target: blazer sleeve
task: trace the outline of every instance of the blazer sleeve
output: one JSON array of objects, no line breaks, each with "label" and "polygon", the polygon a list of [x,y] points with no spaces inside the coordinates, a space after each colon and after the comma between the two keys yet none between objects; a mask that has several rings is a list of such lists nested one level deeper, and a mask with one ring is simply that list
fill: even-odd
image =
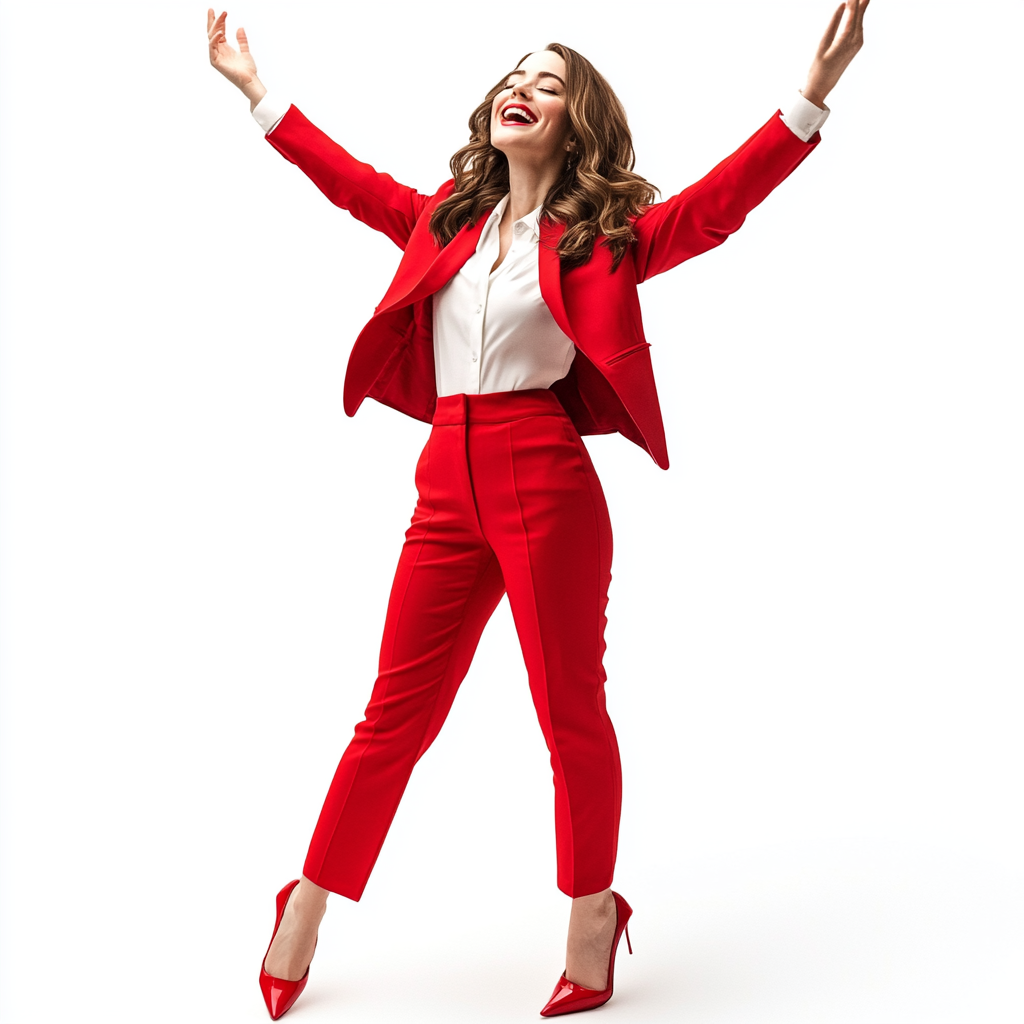
[{"label": "blazer sleeve", "polygon": [[430,198],[407,186],[397,183],[390,175],[376,171],[371,165],[358,161],[307,119],[296,106],[292,105],[265,139],[285,158],[299,167],[334,204],[348,211],[360,221],[385,234],[404,250],[414,226]]},{"label": "blazer sleeve", "polygon": [[634,222],[635,244],[635,261],[638,282],[672,268],[685,260],[718,246],[742,225],[748,212],[755,207],[805,159],[821,140],[817,132],[806,142],[802,141],[781,119],[779,110],[772,118],[734,152],[693,185],[665,201],[648,207]]}]

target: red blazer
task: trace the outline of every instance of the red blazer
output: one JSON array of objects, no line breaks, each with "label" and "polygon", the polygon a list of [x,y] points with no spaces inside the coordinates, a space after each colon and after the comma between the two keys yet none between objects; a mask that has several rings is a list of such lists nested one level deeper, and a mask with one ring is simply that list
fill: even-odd
[{"label": "red blazer", "polygon": [[[719,244],[741,226],[747,214],[801,163],[821,139],[817,133],[805,144],[782,122],[778,112],[749,139],[696,183],[666,201],[649,206],[634,222],[636,238],[616,271],[611,273],[611,254],[598,238],[591,261],[580,267],[562,271],[556,248],[563,226],[543,218],[538,260],[541,292],[556,322],[578,349],[568,376],[551,386],[581,434],[619,432],[646,450],[662,468],[669,468],[664,430],[637,291],[637,284]],[[344,409],[351,417],[367,395],[420,420],[431,422],[436,402],[432,324],[432,297],[472,255],[487,217],[463,229],[443,248],[433,240],[428,227],[431,212],[454,188],[449,180],[434,195],[423,195],[354,158],[291,106],[267,139],[285,158],[298,165],[332,202],[392,239],[404,252],[391,286],[356,340],[349,359],[344,388]]]}]

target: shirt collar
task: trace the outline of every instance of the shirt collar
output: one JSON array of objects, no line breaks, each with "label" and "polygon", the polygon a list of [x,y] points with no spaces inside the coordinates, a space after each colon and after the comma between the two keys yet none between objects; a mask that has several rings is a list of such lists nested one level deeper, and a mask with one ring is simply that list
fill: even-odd
[{"label": "shirt collar", "polygon": [[[538,242],[540,238],[539,224],[542,206],[541,205],[514,223],[523,223],[531,231],[531,241]],[[506,194],[493,210],[490,216],[496,227],[510,202],[510,194]]]}]

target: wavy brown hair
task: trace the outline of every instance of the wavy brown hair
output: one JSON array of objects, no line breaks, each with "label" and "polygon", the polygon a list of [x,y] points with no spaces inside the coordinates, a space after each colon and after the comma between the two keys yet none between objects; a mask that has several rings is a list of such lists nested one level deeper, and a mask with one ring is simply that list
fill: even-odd
[{"label": "wavy brown hair", "polygon": [[[633,239],[632,220],[654,200],[657,189],[633,171],[635,157],[624,108],[606,80],[583,55],[561,44],[551,43],[545,48],[561,56],[566,66],[566,106],[576,143],[561,176],[545,198],[541,214],[567,225],[557,248],[563,267],[581,266],[590,259],[598,236],[613,254],[613,270],[618,266]],[[438,205],[430,219],[430,231],[445,246],[463,226],[474,223],[510,190],[507,157],[490,144],[491,103],[508,81],[507,74],[493,87],[469,118],[470,142],[455,153],[450,162],[456,190]]]}]

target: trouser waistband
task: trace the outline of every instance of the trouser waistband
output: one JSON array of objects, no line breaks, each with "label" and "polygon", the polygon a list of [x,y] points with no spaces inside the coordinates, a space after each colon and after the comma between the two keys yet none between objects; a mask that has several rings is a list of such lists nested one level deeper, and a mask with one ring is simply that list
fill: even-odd
[{"label": "trouser waistband", "polygon": [[492,423],[507,422],[536,415],[567,415],[555,394],[545,388],[472,395],[462,394],[439,397],[432,421],[434,425],[450,425],[466,423]]}]

